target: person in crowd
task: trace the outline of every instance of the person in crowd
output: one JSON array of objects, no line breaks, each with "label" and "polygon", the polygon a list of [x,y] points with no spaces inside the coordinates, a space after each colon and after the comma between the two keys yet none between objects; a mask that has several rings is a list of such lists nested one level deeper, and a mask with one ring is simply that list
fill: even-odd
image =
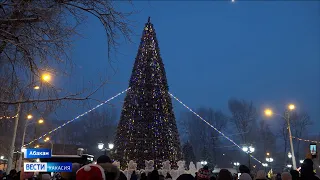
[{"label": "person in crowd", "polygon": [[147,178],[146,173],[143,172],[140,177],[140,180],[147,180]]},{"label": "person in crowd", "polygon": [[281,180],[292,180],[292,176],[291,175],[289,172],[283,172],[281,175]]},{"label": "person in crowd", "polygon": [[120,174],[118,180],[127,180],[127,178],[123,172],[120,172]]},{"label": "person in crowd", "polygon": [[267,180],[267,176],[265,171],[263,170],[259,170],[257,173],[255,180]]},{"label": "person in crowd", "polygon": [[197,180],[210,180],[211,172],[210,174],[209,168],[206,164],[203,168],[200,168],[197,174]]},{"label": "person in crowd", "polygon": [[0,171],[0,180],[3,180],[4,174],[4,173],[1,169]]},{"label": "person in crowd", "polygon": [[276,177],[275,175],[275,180],[281,180],[281,174],[279,173],[277,173]]},{"label": "person in crowd", "polygon": [[159,180],[159,174],[157,170],[153,170],[148,176],[148,180]]},{"label": "person in crowd", "polygon": [[108,179],[118,179],[120,174],[120,173],[119,169],[115,166],[113,165],[111,160],[108,156],[104,155],[100,156],[97,160],[97,164],[103,168],[105,172],[107,180]]},{"label": "person in crowd", "polygon": [[299,173],[297,170],[291,170],[290,173],[292,177],[292,180],[300,180]]},{"label": "person in crowd", "polygon": [[21,178],[19,177],[17,177],[17,171],[15,169],[11,169],[13,170],[10,170],[9,174],[7,176],[3,177],[3,180],[16,180],[17,178],[17,180]]},{"label": "person in crowd", "polygon": [[246,173],[250,175],[250,170],[247,166],[243,165],[240,165],[239,168],[240,173],[243,174],[241,173]]},{"label": "person in crowd", "polygon": [[109,178],[109,179],[106,178],[106,174],[104,169],[100,166],[95,164],[89,164],[80,168],[76,173],[76,180],[116,180],[114,176],[114,179]]},{"label": "person in crowd", "polygon": [[172,180],[172,177],[168,172],[165,178],[165,180]]},{"label": "person in crowd", "polygon": [[159,180],[165,180],[165,177],[163,175],[159,175]]},{"label": "person in crowd", "polygon": [[41,176],[41,180],[51,180],[51,178],[50,174],[42,174]]},{"label": "person in crowd", "polygon": [[305,159],[301,167],[301,178],[299,179],[304,180],[320,180],[315,174],[315,172],[313,170],[313,164],[314,166],[312,159]]},{"label": "person in crowd", "polygon": [[226,169],[221,169],[218,175],[217,180],[233,180],[232,174]]},{"label": "person in crowd", "polygon": [[138,178],[135,171],[133,171],[131,175],[130,180],[138,180]]},{"label": "person in crowd", "polygon": [[252,180],[251,176],[249,175],[251,174],[246,173],[242,173],[240,177],[240,180]]},{"label": "person in crowd", "polygon": [[195,178],[190,174],[184,174],[180,175],[177,179],[178,180],[195,180]]}]

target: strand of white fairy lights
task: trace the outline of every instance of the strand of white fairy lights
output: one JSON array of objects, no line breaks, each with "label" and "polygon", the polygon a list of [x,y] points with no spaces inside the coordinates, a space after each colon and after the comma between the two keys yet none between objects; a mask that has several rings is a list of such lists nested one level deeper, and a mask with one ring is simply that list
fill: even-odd
[{"label": "strand of white fairy lights", "polygon": [[98,108],[112,100],[124,93],[128,91],[130,88],[130,87],[125,90],[119,93],[112,97],[101,103],[89,110],[68,121],[52,130],[45,134],[44,134],[41,136],[35,139],[24,145],[24,147],[29,145],[35,142],[36,141],[41,139],[58,130],[62,128],[68,124],[80,118],[81,117],[86,115],[92,111]]},{"label": "strand of white fairy lights", "polygon": [[[207,121],[194,111],[180,100],[172,94],[169,92],[168,92],[171,97],[172,97],[176,100],[182,105],[195,115],[203,121],[208,125],[215,130],[225,138],[235,145],[236,146],[242,151],[242,148],[236,143],[231,139],[224,134],[224,133],[220,131]],[[248,155],[261,164],[263,163],[257,159],[252,155],[250,153],[246,152]]]},{"label": "strand of white fairy lights", "polygon": [[12,119],[17,117],[19,115],[17,114],[13,116],[1,116],[0,119]]}]

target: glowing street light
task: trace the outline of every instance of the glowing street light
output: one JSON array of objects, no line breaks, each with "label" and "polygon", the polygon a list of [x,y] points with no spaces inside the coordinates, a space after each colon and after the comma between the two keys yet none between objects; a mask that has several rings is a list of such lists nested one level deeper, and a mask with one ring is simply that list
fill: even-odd
[{"label": "glowing street light", "polygon": [[292,156],[292,155],[289,151],[288,155],[288,159],[289,157],[291,160]]},{"label": "glowing street light", "polygon": [[297,169],[296,165],[296,161],[294,153],[294,149],[292,140],[292,136],[290,124],[290,111],[291,111],[295,110],[295,106],[294,104],[290,104],[287,106],[287,110],[285,111],[285,115],[283,116],[279,114],[273,113],[274,112],[270,109],[265,109],[264,113],[265,115],[270,117],[271,116],[274,114],[281,117],[282,118],[286,120],[288,128],[287,127],[288,131],[290,144],[291,151],[291,153],[290,157],[288,153],[288,157],[291,158],[292,158],[292,163],[293,169]]},{"label": "glowing street light", "polygon": [[248,152],[248,147],[245,146],[241,149],[245,152]]},{"label": "glowing street light", "polygon": [[37,145],[33,148],[39,148],[41,146]]},{"label": "glowing street light", "polygon": [[112,143],[108,143],[108,147],[110,150],[114,148],[114,144]]},{"label": "glowing street light", "polygon": [[42,80],[46,82],[50,82],[51,80],[51,75],[48,73],[46,73],[42,75],[41,78]]},{"label": "glowing street light", "polygon": [[233,165],[236,166],[240,166],[240,163],[238,162],[234,162]]},{"label": "glowing street light", "polygon": [[262,163],[263,168],[264,167],[268,167],[268,164],[266,163]]},{"label": "glowing street light", "polygon": [[207,165],[207,161],[201,161],[201,163],[200,161],[201,165]]},{"label": "glowing street light", "polygon": [[303,164],[304,160],[300,160],[300,163]]},{"label": "glowing street light", "polygon": [[38,122],[39,124],[43,124],[44,122],[44,120],[43,119],[39,119]]},{"label": "glowing street light", "polygon": [[27,116],[28,121],[29,120],[33,118],[34,117],[30,114],[28,115]]},{"label": "glowing street light", "polygon": [[288,168],[292,168],[292,165],[290,164],[287,165]]},{"label": "glowing street light", "polygon": [[266,155],[269,156],[270,154],[271,153],[267,152]]},{"label": "glowing street light", "polygon": [[104,143],[98,143],[98,149],[101,150],[104,148]]},{"label": "glowing street light", "polygon": [[48,137],[46,137],[44,141],[49,141],[51,139]]},{"label": "glowing street light", "polygon": [[295,105],[293,104],[289,104],[288,107],[288,109],[292,111],[293,110],[295,109]]},{"label": "glowing street light", "polygon": [[40,86],[35,86],[33,87],[35,90],[39,90],[40,88]]},{"label": "glowing street light", "polygon": [[264,112],[266,116],[270,116],[269,117],[273,115],[273,111],[270,109],[266,109]]},{"label": "glowing street light", "polygon": [[4,160],[4,156],[2,156],[4,155],[0,156],[0,159],[3,160]]}]

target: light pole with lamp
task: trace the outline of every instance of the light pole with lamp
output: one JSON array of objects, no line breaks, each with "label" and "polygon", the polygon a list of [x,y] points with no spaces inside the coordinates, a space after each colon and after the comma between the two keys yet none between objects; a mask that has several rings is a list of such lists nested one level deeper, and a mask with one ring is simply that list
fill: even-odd
[{"label": "light pole with lamp", "polygon": [[44,141],[45,142],[49,142],[51,146],[51,154],[53,154],[53,143],[50,139],[49,137],[46,137]]},{"label": "light pole with lamp", "polygon": [[[39,124],[43,124],[44,122],[44,120],[42,119],[40,119],[36,122],[29,122],[31,123],[26,122],[23,132],[22,141],[21,149],[21,153],[19,159],[18,167],[18,171],[19,171],[22,165],[22,152],[23,154],[25,150],[23,151],[22,149],[25,149],[24,144],[25,142],[25,138],[27,127],[32,124],[38,123]],[[27,120],[30,120],[34,117],[30,114],[28,115],[27,116]]]},{"label": "light pole with lamp", "polygon": [[[9,154],[7,166],[7,170],[6,171],[8,175],[9,173],[12,168],[13,162],[13,158],[15,146],[16,137],[17,133],[18,125],[20,117],[22,106],[21,108],[22,102],[24,98],[24,93],[22,90],[19,94],[19,102],[17,102],[17,112],[16,117],[14,122],[13,131],[12,139],[9,151]],[[47,73],[41,75],[41,81],[48,83],[51,81],[51,74]],[[35,86],[34,85],[33,89],[37,90],[41,88],[39,86]]]},{"label": "light pole with lamp", "polygon": [[199,163],[203,166],[207,165],[208,164],[207,161],[202,161]]},{"label": "light pole with lamp", "polygon": [[232,164],[236,167],[240,166],[240,163],[239,162],[235,162]]},{"label": "light pole with lamp", "polygon": [[243,145],[242,150],[248,154],[248,160],[249,166],[249,170],[251,170],[251,163],[250,154],[254,152],[255,150],[256,149],[252,146],[247,147],[249,146],[244,146]]},{"label": "light pole with lamp", "polygon": [[274,160],[271,156],[270,158],[270,153],[267,153],[266,161],[270,164],[270,168],[272,169],[272,163]]},{"label": "light pole with lamp", "polygon": [[274,112],[270,109],[267,109],[264,111],[265,115],[270,117],[271,116],[274,114],[281,117],[286,120],[287,124],[287,129],[288,129],[290,145],[292,156],[292,163],[293,169],[297,169],[296,164],[295,156],[294,151],[292,139],[291,129],[290,124],[290,111],[293,111],[295,109],[295,105],[293,104],[289,104],[285,112],[285,115],[284,116],[279,114],[273,113]]},{"label": "light pole with lamp", "polygon": [[112,143],[108,143],[108,148],[104,148],[104,143],[98,143],[98,149],[100,150],[104,150],[105,155],[107,155],[107,151],[109,151],[113,149],[114,148],[114,144]]},{"label": "light pole with lamp", "polygon": [[267,169],[268,165],[267,163],[262,163],[263,168],[264,167],[266,173],[266,167]]}]

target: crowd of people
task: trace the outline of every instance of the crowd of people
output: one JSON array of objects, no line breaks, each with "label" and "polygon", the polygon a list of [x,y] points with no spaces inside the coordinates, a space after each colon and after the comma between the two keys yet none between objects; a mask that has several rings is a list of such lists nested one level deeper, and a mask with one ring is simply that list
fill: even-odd
[{"label": "crowd of people", "polygon": [[[39,174],[36,178],[33,173],[23,172],[23,170],[18,172],[15,170],[11,170],[9,174],[5,176],[4,172],[0,171],[0,180],[128,180],[124,173],[120,171],[117,167],[113,165],[111,160],[108,156],[102,155],[97,160],[97,164],[88,164],[81,167],[81,165],[76,163],[72,164],[72,172],[66,173],[56,173],[52,178],[50,174],[46,173]],[[233,174],[226,169],[221,169],[217,175],[212,174],[208,166],[205,166],[198,171],[194,176],[190,174],[183,174],[178,177],[177,180],[245,180],[320,180],[316,175],[313,168],[313,161],[310,159],[305,159],[302,165],[300,172],[293,170],[289,172],[285,172],[276,174],[270,179],[267,176],[266,172],[262,170],[258,171],[255,176],[250,173],[250,169],[244,165],[239,165],[239,170],[241,174],[239,178],[237,174]],[[148,174],[144,173],[138,174],[134,171],[132,173],[129,179],[132,180],[172,180],[172,176],[168,173],[165,175],[159,174],[158,170],[154,170]]]}]

